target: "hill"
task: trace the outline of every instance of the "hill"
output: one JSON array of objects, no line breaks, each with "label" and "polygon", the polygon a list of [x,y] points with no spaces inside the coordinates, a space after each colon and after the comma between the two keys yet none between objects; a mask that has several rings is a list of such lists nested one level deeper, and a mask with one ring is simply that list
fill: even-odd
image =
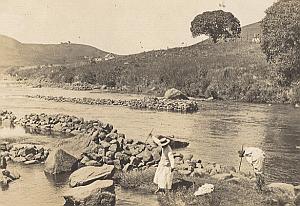
[{"label": "hill", "polygon": [[0,34],[0,67],[17,66],[23,66],[45,64],[61,64],[74,62],[79,60],[83,56],[104,56],[108,53],[93,47],[87,45],[63,43],[64,44],[25,44],[18,41],[12,38]]},{"label": "hill", "polygon": [[260,33],[260,27],[259,23],[255,23],[242,28],[241,38],[234,41],[213,43],[209,40],[201,42],[192,46],[162,50],[150,51],[132,55],[120,56],[112,60],[76,67],[63,67],[35,69],[23,71],[15,70],[11,71],[12,76],[16,74],[23,77],[50,81],[54,83],[69,83],[81,81],[94,85],[94,84],[105,85],[119,91],[124,90],[128,92],[149,92],[162,95],[166,89],[174,87],[181,90],[190,96],[197,97],[212,97],[227,100],[234,100],[252,102],[284,102],[295,101],[295,98],[287,95],[289,88],[283,88],[278,85],[273,74],[271,66],[267,62],[265,56],[262,52],[259,43],[252,43],[253,36]]}]

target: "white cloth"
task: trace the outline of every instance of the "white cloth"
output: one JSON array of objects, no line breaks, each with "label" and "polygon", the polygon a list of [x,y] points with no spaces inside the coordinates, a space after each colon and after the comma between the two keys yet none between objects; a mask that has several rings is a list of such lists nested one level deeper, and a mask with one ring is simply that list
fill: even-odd
[{"label": "white cloth", "polygon": [[158,185],[159,188],[164,189],[171,189],[172,185],[173,176],[171,170],[173,167],[174,169],[174,158],[172,150],[170,146],[168,144],[167,146],[162,148],[162,153],[160,161],[157,169],[155,174],[153,182]]},{"label": "white cloth", "polygon": [[244,155],[246,158],[246,160],[250,163],[253,168],[255,173],[258,174],[262,174],[263,170],[263,166],[265,157],[265,154],[261,149],[253,147],[248,147],[244,148],[245,151]]},{"label": "white cloth", "polygon": [[214,191],[214,186],[213,184],[209,184],[205,183],[205,184],[198,188],[198,190],[193,194],[196,196],[205,195],[203,194],[208,194]]}]

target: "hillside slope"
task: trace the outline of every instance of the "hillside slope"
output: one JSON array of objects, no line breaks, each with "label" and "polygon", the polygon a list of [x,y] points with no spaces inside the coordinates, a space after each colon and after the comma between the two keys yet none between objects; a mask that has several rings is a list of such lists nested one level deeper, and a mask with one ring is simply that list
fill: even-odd
[{"label": "hillside slope", "polygon": [[102,51],[94,47],[78,44],[24,44],[12,38],[0,34],[0,67],[15,66],[22,66],[44,64],[59,64],[68,63],[72,62],[77,61],[83,56],[106,56],[107,52]]},{"label": "hillside slope", "polygon": [[76,67],[62,67],[25,70],[12,70],[11,74],[33,79],[46,80],[55,83],[70,83],[79,81],[93,84],[106,85],[114,89],[123,90],[130,92],[154,92],[155,94],[162,95],[166,89],[174,87],[181,90],[190,96],[197,97],[211,97],[229,100],[235,100],[251,102],[287,102],[296,101],[291,93],[287,92],[291,88],[282,88],[274,80],[272,69],[261,49],[260,44],[251,42],[253,37],[261,32],[259,23],[255,23],[242,28],[241,38],[234,41],[213,43],[208,40],[188,47],[176,48],[164,50],[150,51],[132,55],[120,56],[112,60]]}]

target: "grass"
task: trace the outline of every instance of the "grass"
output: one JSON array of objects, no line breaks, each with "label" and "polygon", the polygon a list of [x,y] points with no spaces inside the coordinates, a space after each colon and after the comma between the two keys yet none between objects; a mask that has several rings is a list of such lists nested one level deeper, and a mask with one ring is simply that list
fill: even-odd
[{"label": "grass", "polygon": [[[186,177],[176,174],[173,182],[174,187],[180,178],[194,183],[194,185],[190,187],[183,187],[184,184],[177,184],[178,187],[165,195],[159,195],[158,199],[161,205],[169,206],[180,205],[187,205],[220,206],[235,206],[240,205],[255,206],[259,205],[264,206],[270,205],[269,195],[263,193],[259,193],[255,188],[253,183],[247,181],[243,181],[238,184],[230,183],[226,181],[219,181],[208,176],[202,178],[198,177]],[[153,182],[154,172],[155,174],[155,168],[151,168],[143,171],[137,171],[126,173],[120,173],[115,176],[118,182],[123,188],[137,190],[148,193],[153,193],[157,187]],[[215,185],[215,189],[212,193],[201,196],[194,196],[194,192],[202,185],[208,183]]]},{"label": "grass", "polygon": [[131,92],[150,92],[156,95],[163,95],[166,89],[174,87],[184,92],[189,96],[196,97],[214,97],[218,99],[265,103],[272,102],[279,103],[300,101],[300,97],[299,92],[288,92],[292,87],[283,87],[278,84],[278,76],[274,75],[274,69],[267,63],[265,55],[262,52],[259,44],[251,43],[251,39],[254,33],[259,32],[259,24],[253,24],[242,28],[242,38],[236,41],[213,43],[209,41],[205,41],[188,47],[177,48],[145,52],[138,54],[122,56],[117,56],[115,59],[94,64],[88,64],[80,66],[60,66],[48,68],[22,69],[15,68],[8,71],[11,75],[30,79],[34,79],[46,84],[45,82],[50,82],[56,84],[67,83],[71,83],[79,81],[88,83],[94,85],[107,85],[108,87],[121,88],[126,87],[126,91]]}]

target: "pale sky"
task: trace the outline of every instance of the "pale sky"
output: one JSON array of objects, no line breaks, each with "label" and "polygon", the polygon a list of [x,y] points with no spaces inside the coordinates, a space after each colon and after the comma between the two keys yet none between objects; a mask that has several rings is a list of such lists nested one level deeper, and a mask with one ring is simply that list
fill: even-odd
[{"label": "pale sky", "polygon": [[[119,54],[128,54],[157,49],[162,49],[190,45],[200,41],[201,37],[193,39],[189,29],[190,23],[196,15],[208,10],[214,10],[219,9],[218,5],[222,0],[0,0],[0,33],[14,38],[25,43],[58,43],[68,41],[75,43],[89,44],[103,50]],[[241,22],[242,26],[259,21],[264,17],[264,12],[275,0],[223,0],[226,6],[223,10],[232,12]]]}]

